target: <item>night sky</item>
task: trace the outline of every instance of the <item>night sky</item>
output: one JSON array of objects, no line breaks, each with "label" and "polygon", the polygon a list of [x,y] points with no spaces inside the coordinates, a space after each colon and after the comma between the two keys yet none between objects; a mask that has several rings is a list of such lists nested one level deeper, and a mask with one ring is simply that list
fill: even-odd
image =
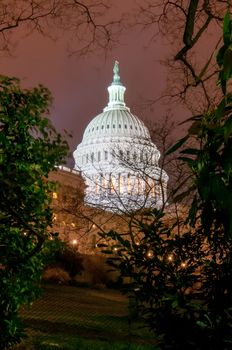
[{"label": "night sky", "polygon": [[[187,112],[177,107],[170,112],[170,106],[165,104],[161,101],[150,108],[146,102],[159,97],[165,89],[167,74],[165,69],[158,61],[167,58],[170,51],[169,46],[160,37],[151,43],[151,32],[144,32],[137,28],[128,29],[126,33],[119,37],[119,42],[105,58],[105,52],[90,53],[84,57],[77,55],[70,56],[67,50],[67,44],[69,40],[69,33],[64,33],[63,37],[55,41],[36,33],[26,36],[23,28],[15,30],[13,38],[16,45],[11,56],[1,57],[1,73],[6,75],[19,77],[22,81],[24,87],[31,87],[41,83],[50,89],[54,98],[51,114],[52,121],[59,131],[65,129],[72,132],[73,136],[69,143],[72,151],[80,143],[84,130],[88,123],[93,117],[102,112],[108,101],[107,87],[112,82],[114,60],[118,60],[120,64],[120,74],[122,83],[126,86],[125,100],[132,113],[138,116],[145,121],[159,121],[166,113],[171,113],[176,120],[182,120],[187,116]],[[124,12],[130,11],[131,1],[124,1],[120,0],[114,10],[118,15],[123,8]]]}]

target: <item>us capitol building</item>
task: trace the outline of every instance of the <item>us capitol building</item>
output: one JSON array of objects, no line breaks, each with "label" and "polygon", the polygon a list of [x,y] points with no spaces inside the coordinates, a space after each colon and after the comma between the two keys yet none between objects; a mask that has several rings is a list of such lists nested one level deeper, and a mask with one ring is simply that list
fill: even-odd
[{"label": "us capitol building", "polygon": [[84,201],[88,206],[97,207],[107,211],[116,212],[127,212],[131,210],[137,210],[152,207],[159,207],[163,206],[167,199],[167,186],[168,176],[164,170],[158,167],[158,163],[160,156],[160,152],[152,141],[148,129],[140,119],[131,113],[124,100],[124,94],[126,89],[121,82],[119,74],[119,64],[116,60],[113,70],[113,81],[108,88],[109,96],[109,101],[103,112],[90,121],[85,130],[82,141],[77,147],[74,153],[75,165],[75,169],[81,172],[86,184]]},{"label": "us capitol building", "polygon": [[125,88],[121,82],[119,74],[119,64],[115,61],[113,81],[108,89],[109,93],[109,101],[103,112],[90,121],[84,132],[83,139],[74,152],[75,164],[75,169],[70,169],[66,167],[58,167],[56,171],[50,173],[49,178],[56,183],[57,187],[52,194],[52,203],[54,215],[53,231],[59,233],[60,238],[74,247],[79,253],[91,256],[101,256],[101,250],[98,246],[99,240],[99,232],[103,233],[112,230],[117,231],[120,227],[120,232],[127,234],[131,220],[134,214],[143,216],[143,209],[151,207],[160,207],[165,205],[167,200],[167,185],[168,177],[165,171],[157,165],[161,154],[151,139],[148,129],[140,119],[132,114],[124,101]]}]

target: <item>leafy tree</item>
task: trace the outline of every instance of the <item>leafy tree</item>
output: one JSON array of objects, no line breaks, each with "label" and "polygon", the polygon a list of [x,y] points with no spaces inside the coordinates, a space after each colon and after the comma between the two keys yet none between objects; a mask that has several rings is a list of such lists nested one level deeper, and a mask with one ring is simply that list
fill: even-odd
[{"label": "leafy tree", "polygon": [[51,100],[51,96],[48,90],[42,86],[29,90],[23,90],[18,79],[1,76],[0,81],[0,219],[0,337],[1,350],[20,341],[23,334],[23,329],[18,316],[19,307],[33,300],[38,293],[38,284],[44,263],[52,245],[51,239],[52,213],[50,206],[51,200],[51,192],[54,188],[54,184],[47,180],[49,172],[64,159],[67,153],[67,143],[55,130],[46,116]]},{"label": "leafy tree", "polygon": [[232,44],[232,22],[228,11],[224,18],[223,31],[223,45],[218,52],[217,59],[219,74],[218,84],[221,88],[223,97],[216,107],[211,106],[201,115],[190,119],[191,125],[186,136],[168,151],[170,153],[184,145],[191,138],[195,139],[196,147],[188,147],[181,150],[180,157],[188,166],[192,174],[192,182],[183,195],[192,194],[192,202],[187,219],[181,229],[176,230],[179,222],[171,223],[167,214],[157,210],[149,211],[145,216],[145,220],[134,220],[134,224],[139,230],[139,241],[134,242],[113,231],[109,232],[108,236],[117,246],[117,256],[111,257],[110,264],[119,268],[123,276],[131,278],[131,283],[127,286],[130,293],[137,300],[139,310],[156,334],[160,349],[232,349],[232,289],[232,214],[231,210],[232,177],[231,172],[232,130],[231,126],[232,116],[232,96],[230,92],[230,80],[232,76],[231,48]]}]

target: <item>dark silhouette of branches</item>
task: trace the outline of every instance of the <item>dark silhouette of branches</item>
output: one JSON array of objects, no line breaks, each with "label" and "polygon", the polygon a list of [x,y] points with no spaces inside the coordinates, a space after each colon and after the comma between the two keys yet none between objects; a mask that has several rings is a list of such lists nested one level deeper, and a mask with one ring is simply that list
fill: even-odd
[{"label": "dark silhouette of branches", "polygon": [[85,54],[90,51],[98,49],[107,49],[111,47],[111,43],[116,39],[114,35],[120,28],[121,19],[112,19],[107,15],[110,8],[106,0],[99,1],[53,0],[35,0],[27,1],[20,0],[16,1],[12,0],[3,0],[0,4],[0,50],[6,52],[10,53],[12,49],[12,45],[13,35],[16,29],[21,28],[26,29],[26,33],[30,33],[36,31],[43,35],[46,35],[55,38],[63,33],[63,31],[70,32],[71,42],[72,46],[71,53]]},{"label": "dark silhouette of branches", "polygon": [[[221,40],[220,27],[221,22],[226,9],[231,8],[230,1],[225,1],[205,0],[201,1],[197,0],[188,1],[178,0],[173,1],[165,0],[158,2],[148,0],[139,7],[139,15],[136,20],[144,29],[153,28],[153,33],[158,30],[173,46],[176,54],[173,59],[169,59],[165,61],[165,65],[170,69],[169,83],[163,97],[182,101],[195,112],[201,110],[206,109],[211,105],[215,105],[220,97],[217,89],[213,88],[218,72],[218,68],[215,63],[215,53]],[[198,52],[206,50],[211,51],[205,60]]]}]

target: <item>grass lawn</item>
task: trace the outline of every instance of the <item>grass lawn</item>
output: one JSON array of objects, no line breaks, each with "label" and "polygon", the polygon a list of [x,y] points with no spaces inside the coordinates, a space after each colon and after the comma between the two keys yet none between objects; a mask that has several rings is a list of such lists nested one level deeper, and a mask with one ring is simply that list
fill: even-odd
[{"label": "grass lawn", "polygon": [[145,350],[156,349],[153,335],[147,330],[141,327],[141,323],[134,319],[128,318],[128,299],[119,292],[107,289],[98,290],[65,286],[51,285],[45,285],[43,296],[35,302],[31,308],[24,308],[21,313],[23,321],[27,328],[28,339],[16,349],[26,349],[30,350],[34,349],[49,350],[53,349],[76,350]]}]

